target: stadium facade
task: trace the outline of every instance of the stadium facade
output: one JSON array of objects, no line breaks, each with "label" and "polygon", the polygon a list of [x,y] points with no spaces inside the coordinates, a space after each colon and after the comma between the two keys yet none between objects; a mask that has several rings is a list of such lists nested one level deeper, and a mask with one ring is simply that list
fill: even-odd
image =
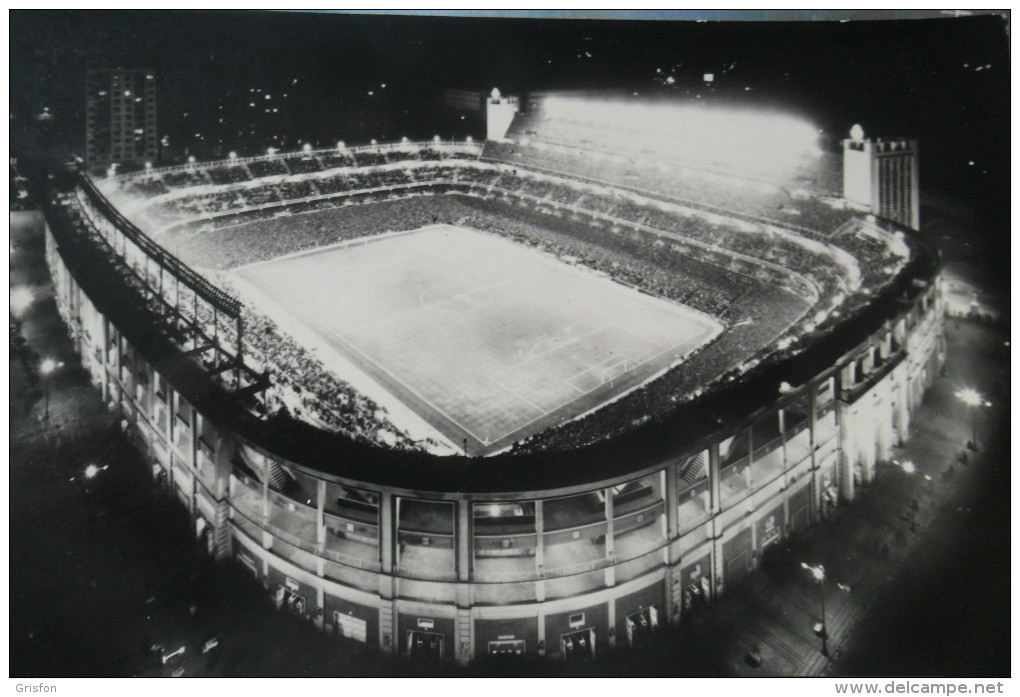
[{"label": "stadium facade", "polygon": [[[49,209],[46,239],[57,303],[92,380],[152,464],[153,475],[188,508],[197,537],[217,559],[236,559],[273,594],[279,606],[314,621],[322,629],[378,648],[423,659],[464,663],[491,654],[543,655],[569,661],[588,660],[608,646],[647,641],[659,626],[680,625],[702,604],[710,603],[756,568],[771,546],[819,521],[873,479],[876,467],[908,433],[910,419],[945,358],[938,256],[903,228],[842,211],[818,239],[854,239],[863,251],[890,240],[909,241],[910,255],[884,279],[856,292],[859,304],[789,322],[794,337],[767,342],[671,409],[573,447],[536,443],[482,457],[442,456],[359,441],[258,406],[273,379],[250,363],[243,311],[236,300],[184,263],[133,222],[129,203],[111,204],[117,192],[131,187],[151,209],[198,221],[192,231],[212,230],[220,218],[340,201],[359,209],[410,196],[436,201],[442,195],[513,198],[498,182],[519,188],[551,173],[574,182],[569,203],[518,193],[513,203],[565,226],[570,215],[589,214],[608,238],[659,241],[664,234],[644,211],[639,221],[622,218],[630,205],[618,192],[634,190],[634,178],[599,183],[611,206],[587,188],[594,178],[566,173],[570,145],[592,148],[591,129],[602,129],[601,143],[624,142],[611,114],[600,124],[572,124],[530,109],[515,116],[505,139],[477,145],[430,143],[298,153],[156,170],[97,183],[83,176],[76,190]],[[800,225],[734,209],[741,226],[768,225],[769,260],[786,238],[816,234],[802,224],[817,195],[786,187],[784,203],[767,210],[802,220]],[[676,151],[658,155],[684,177],[699,153]],[[735,236],[726,264],[751,259],[751,248]],[[694,241],[682,249],[706,259],[720,250]],[[784,270],[763,257],[754,259],[763,275]],[[619,170],[604,149],[591,159]],[[213,212],[208,203],[212,194],[229,203]],[[697,295],[711,308],[716,296],[702,288]],[[721,207],[712,203],[699,211],[717,217]],[[372,190],[350,184],[372,176]],[[665,197],[645,188],[652,202]]]}]

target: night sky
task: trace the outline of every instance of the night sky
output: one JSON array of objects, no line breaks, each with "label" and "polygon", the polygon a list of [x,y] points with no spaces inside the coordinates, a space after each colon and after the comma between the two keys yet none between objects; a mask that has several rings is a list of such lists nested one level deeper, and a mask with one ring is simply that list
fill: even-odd
[{"label": "night sky", "polygon": [[[811,22],[632,21],[423,17],[295,13],[14,11],[10,13],[12,154],[27,157],[38,153],[84,149],[84,75],[87,67],[138,67],[157,72],[160,134],[170,136],[169,155],[223,156],[230,148],[250,154],[256,146],[236,138],[250,88],[288,97],[286,113],[274,128],[287,150],[305,141],[324,146],[344,138],[349,144],[433,135],[463,137],[472,126],[444,122],[438,111],[443,87],[523,93],[534,89],[623,88],[644,95],[674,94],[677,98],[775,105],[803,114],[837,142],[858,121],[872,137],[917,137],[921,143],[922,188],[987,208],[1007,206],[1009,187],[1009,66],[1007,22],[1001,15],[875,21]],[[36,118],[46,106],[56,118],[41,125]],[[707,71],[716,75],[711,92],[701,79]]]}]

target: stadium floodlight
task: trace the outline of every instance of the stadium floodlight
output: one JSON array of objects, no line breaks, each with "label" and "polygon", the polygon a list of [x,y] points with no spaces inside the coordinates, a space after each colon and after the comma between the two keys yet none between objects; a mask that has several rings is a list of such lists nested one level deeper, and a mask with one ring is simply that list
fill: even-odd
[{"label": "stadium floodlight", "polygon": [[[608,131],[627,134],[635,150],[648,149],[659,152],[670,159],[721,164],[732,170],[753,173],[762,179],[783,180],[791,176],[803,160],[820,155],[817,128],[805,120],[783,112],[721,107],[710,107],[674,102],[647,104],[637,104],[630,100],[609,100],[578,97],[556,96],[544,100],[544,110],[548,118],[562,122],[587,123]],[[634,124],[644,125],[639,130]]]}]

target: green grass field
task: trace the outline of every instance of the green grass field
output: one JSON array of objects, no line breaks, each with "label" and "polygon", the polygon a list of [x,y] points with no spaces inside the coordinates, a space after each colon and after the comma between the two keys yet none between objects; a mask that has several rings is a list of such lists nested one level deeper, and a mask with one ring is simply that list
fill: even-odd
[{"label": "green grass field", "polygon": [[437,225],[406,233],[381,236],[275,259],[236,270],[258,306],[301,342],[319,346],[318,357],[342,376],[344,363],[353,363],[458,445],[467,437],[472,454],[495,451],[549,426],[570,419],[638,385],[683,358],[721,332],[722,324],[689,308],[647,295],[496,236],[447,225]]}]

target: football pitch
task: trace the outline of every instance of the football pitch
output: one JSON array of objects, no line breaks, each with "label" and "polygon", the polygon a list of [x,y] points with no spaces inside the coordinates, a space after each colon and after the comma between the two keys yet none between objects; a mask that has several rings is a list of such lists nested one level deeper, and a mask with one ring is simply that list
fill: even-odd
[{"label": "football pitch", "polygon": [[385,235],[287,256],[237,269],[236,273],[253,288],[256,305],[299,339],[312,336],[322,362],[343,377],[343,366],[352,363],[457,445],[467,438],[471,455],[494,452],[549,426],[568,420],[616,397],[676,363],[722,331],[722,324],[686,307],[655,298],[494,235],[446,225],[437,225],[410,232]]}]

